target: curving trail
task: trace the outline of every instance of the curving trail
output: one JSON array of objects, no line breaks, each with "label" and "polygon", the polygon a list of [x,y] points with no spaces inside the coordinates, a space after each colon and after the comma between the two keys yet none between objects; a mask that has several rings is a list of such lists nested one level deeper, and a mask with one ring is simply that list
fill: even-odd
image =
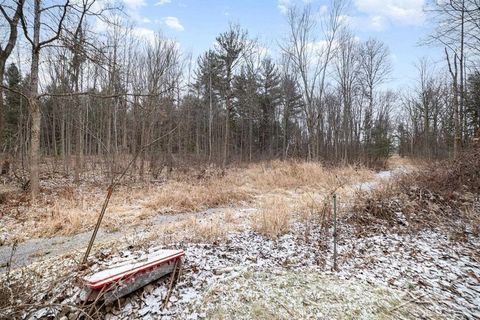
[{"label": "curving trail", "polygon": [[[91,235],[92,230],[69,236],[57,236],[49,238],[44,238],[30,239],[24,242],[17,244],[11,261],[12,269],[23,267],[33,262],[45,260],[71,252],[84,251]],[[228,210],[234,209],[235,211],[256,210],[253,208],[239,208],[211,208],[203,211],[191,213],[163,214],[152,217],[147,223],[150,227],[171,224],[193,218],[203,219],[218,215],[222,215]],[[140,232],[149,232],[145,225],[138,225],[136,226],[125,226],[117,231],[111,232],[101,228],[97,235],[96,244],[113,240],[117,240],[121,241],[128,236]],[[403,167],[398,167],[391,170],[378,172],[373,180],[359,184],[351,185],[352,190],[369,190],[377,187],[394,176],[406,172],[407,169]],[[0,246],[0,273],[4,273],[12,255],[12,246]]]}]

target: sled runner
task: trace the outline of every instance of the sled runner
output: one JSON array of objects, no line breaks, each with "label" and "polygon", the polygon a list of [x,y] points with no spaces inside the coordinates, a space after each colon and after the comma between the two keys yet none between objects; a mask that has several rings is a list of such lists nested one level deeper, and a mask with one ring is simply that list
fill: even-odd
[{"label": "sled runner", "polygon": [[98,299],[110,303],[162,277],[173,272],[177,268],[179,268],[182,262],[184,254],[184,250],[158,250],[148,254],[138,257],[128,259],[112,266],[107,269],[97,272],[82,279],[85,288],[82,293],[81,298],[84,301],[93,301]]}]

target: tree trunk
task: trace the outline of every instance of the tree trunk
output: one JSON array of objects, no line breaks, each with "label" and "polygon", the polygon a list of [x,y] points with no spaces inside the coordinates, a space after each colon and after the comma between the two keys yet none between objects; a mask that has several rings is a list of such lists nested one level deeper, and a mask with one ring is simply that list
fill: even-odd
[{"label": "tree trunk", "polygon": [[211,71],[210,69],[209,78],[209,104],[208,123],[208,136],[209,152],[209,156],[208,161],[211,162],[212,152],[212,131],[213,115],[212,96],[212,86]]},{"label": "tree trunk", "polygon": [[457,143],[457,149],[462,147],[462,144],[464,140],[464,134],[463,117],[465,116],[464,111],[464,103],[465,99],[464,92],[464,38],[465,16],[465,9],[464,0],[462,0],[461,21],[460,49],[459,64],[459,77],[460,75],[459,84],[459,105],[460,117],[458,125],[460,126],[459,133],[459,140]]},{"label": "tree trunk", "polygon": [[[3,143],[4,119],[4,106],[3,93],[3,89],[0,85],[0,143]],[[2,59],[0,59],[0,84],[3,84],[5,71],[5,63],[7,62]]]},{"label": "tree trunk", "polygon": [[61,147],[60,145],[61,151],[61,158],[63,162],[64,171],[66,171],[67,166],[66,161],[66,152],[65,133],[66,128],[65,123],[66,123],[65,118],[65,107],[62,103],[61,112],[62,110],[60,129],[60,140]]},{"label": "tree trunk", "polygon": [[224,145],[223,165],[224,166],[226,166],[227,161],[228,157],[228,148],[230,125],[230,113],[229,100],[227,97],[226,106],[226,111],[225,126]]},{"label": "tree trunk", "polygon": [[83,135],[83,121],[82,117],[83,117],[80,103],[79,99],[76,99],[77,113],[77,125],[75,129],[76,134],[75,149],[75,158],[74,181],[75,183],[79,183],[82,170],[82,163]]},{"label": "tree trunk", "polygon": [[58,154],[57,140],[56,131],[56,114],[55,110],[52,110],[52,136],[53,150],[55,162],[56,162]]},{"label": "tree trunk", "polygon": [[40,38],[40,16],[41,12],[40,5],[40,0],[35,0],[34,7],[34,32],[32,48],[32,52],[31,71],[30,75],[31,79],[30,84],[29,105],[29,109],[31,117],[30,158],[30,177],[31,197],[33,202],[35,202],[39,193],[39,164],[40,142],[40,132],[41,116],[38,95],[38,80],[39,68],[40,48],[39,44]]},{"label": "tree trunk", "polygon": [[453,153],[453,157],[456,158],[458,154],[459,148],[461,141],[460,129],[459,108],[459,104],[458,97],[459,99],[458,90],[458,71],[457,60],[457,56],[458,55],[454,54],[453,64],[450,60],[447,48],[445,48],[445,52],[448,66],[452,79],[453,100],[454,118],[454,130]]}]

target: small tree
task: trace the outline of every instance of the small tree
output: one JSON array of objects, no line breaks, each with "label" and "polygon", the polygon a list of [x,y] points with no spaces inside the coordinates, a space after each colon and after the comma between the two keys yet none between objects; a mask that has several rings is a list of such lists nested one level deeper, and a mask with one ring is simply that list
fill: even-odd
[{"label": "small tree", "polygon": [[4,128],[2,141],[4,141],[6,149],[11,149],[15,142],[15,135],[18,131],[22,114],[24,113],[23,108],[27,105],[23,97],[18,92],[23,91],[22,86],[22,77],[16,65],[12,63],[9,66],[6,73],[7,89],[4,96],[6,96],[4,109],[5,111]]},{"label": "small tree", "polygon": [[[24,0],[20,0],[16,1],[12,1],[12,4],[10,5],[4,3],[0,4],[1,21],[5,20],[9,32],[5,35],[7,40],[5,44],[0,43],[0,140],[3,136],[4,120],[3,93],[3,84],[5,72],[5,67],[8,59],[10,55],[16,44],[17,39],[18,35],[18,31],[17,26],[20,19],[22,10],[23,8]],[[1,139],[0,142],[4,142]]]},{"label": "small tree", "polygon": [[216,39],[216,49],[218,58],[222,61],[225,73],[223,81],[224,85],[224,95],[226,111],[225,122],[224,148],[223,165],[225,166],[228,160],[229,152],[230,127],[232,108],[232,82],[235,68],[239,63],[241,57],[248,47],[247,38],[248,33],[237,25],[231,26],[229,30],[219,35]]}]

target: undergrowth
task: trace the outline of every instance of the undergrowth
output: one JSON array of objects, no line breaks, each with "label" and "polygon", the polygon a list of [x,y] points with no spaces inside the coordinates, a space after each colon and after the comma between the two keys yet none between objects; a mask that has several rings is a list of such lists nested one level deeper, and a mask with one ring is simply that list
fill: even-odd
[{"label": "undergrowth", "polygon": [[[114,191],[102,224],[108,230],[118,230],[123,227],[144,224],[150,217],[161,214],[196,212],[212,208],[242,206],[254,206],[256,199],[264,195],[287,194],[294,194],[306,192],[329,193],[335,189],[372,179],[375,175],[371,170],[358,166],[325,167],[322,163],[316,162],[288,161],[270,161],[248,164],[244,167],[236,166],[225,168],[210,166],[203,168],[185,168],[171,171],[150,181],[138,181],[129,177]],[[71,179],[54,175],[45,176],[42,180],[42,193],[37,203],[33,204],[28,201],[28,193],[20,191],[10,194],[4,203],[0,203],[0,242],[10,243],[34,237],[45,237],[76,234],[93,228],[106,194],[107,184],[103,183],[92,175],[85,173],[81,184],[75,184]],[[2,240],[3,234],[7,238]]]},{"label": "undergrowth", "polygon": [[418,170],[398,177],[385,186],[357,194],[353,209],[354,215],[350,216],[350,221],[364,225],[370,225],[387,224],[391,227],[401,225],[416,229],[431,228],[448,228],[455,237],[463,238],[468,233],[478,234],[480,221],[480,144],[463,151],[455,160],[446,160],[429,164]]}]

